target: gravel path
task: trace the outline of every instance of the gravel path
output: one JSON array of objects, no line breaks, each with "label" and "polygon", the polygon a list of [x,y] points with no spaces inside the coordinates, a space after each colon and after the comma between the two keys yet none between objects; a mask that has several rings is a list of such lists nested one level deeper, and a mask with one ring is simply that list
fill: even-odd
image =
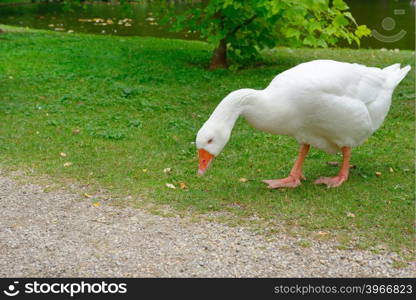
[{"label": "gravel path", "polygon": [[19,185],[12,179],[0,175],[0,277],[175,277],[352,277],[364,276],[391,277],[414,276],[416,264],[400,269],[392,268],[392,262],[397,257],[393,253],[378,255],[366,251],[346,250],[338,250],[328,243],[314,242],[312,246],[307,248],[300,247],[296,238],[280,235],[275,242],[267,242],[263,237],[244,228],[232,227],[205,221],[194,223],[187,218],[173,217],[162,217],[150,214],[142,210],[127,208],[119,208],[105,204],[96,207],[82,197],[64,191],[54,192],[45,192],[41,186],[32,184]]}]

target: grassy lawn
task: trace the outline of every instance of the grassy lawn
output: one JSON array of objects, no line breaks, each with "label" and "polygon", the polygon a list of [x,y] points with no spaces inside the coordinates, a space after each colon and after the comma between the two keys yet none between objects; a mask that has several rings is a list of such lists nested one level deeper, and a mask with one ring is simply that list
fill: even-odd
[{"label": "grassy lawn", "polygon": [[[0,160],[3,168],[33,169],[36,174],[48,174],[58,182],[70,179],[89,187],[92,193],[100,186],[122,200],[128,195],[128,205],[138,206],[144,203],[170,206],[182,213],[230,212],[229,220],[236,222],[255,216],[260,217],[263,228],[277,230],[279,224],[291,231],[304,234],[308,237],[323,237],[340,241],[342,246],[369,247],[381,246],[395,250],[412,250],[414,243],[414,131],[414,71],[396,89],[390,112],[383,126],[366,143],[353,151],[352,164],[356,165],[348,182],[339,188],[331,189],[311,184],[318,176],[336,174],[338,169],[325,163],[341,158],[312,148],[303,170],[308,180],[298,189],[268,190],[260,180],[286,176],[297,154],[298,146],[291,137],[269,135],[253,129],[242,120],[238,120],[230,142],[203,179],[196,176],[198,162],[194,142],[197,131],[223,97],[232,90],[247,87],[261,90],[279,73],[302,62],[318,58],[326,58],[384,67],[394,63],[411,64],[414,70],[414,53],[409,51],[392,52],[388,51],[335,49],[321,50],[304,49],[294,50],[282,48],[265,54],[265,63],[257,67],[236,71],[207,71],[211,49],[201,42],[135,37],[94,36],[18,29],[0,25],[9,32],[0,35]],[[175,185],[176,189],[166,188],[166,182]],[[180,189],[180,183],[186,184],[187,189]],[[164,168],[171,168],[171,172],[164,173]],[[248,182],[241,182],[239,178],[247,178]]]}]

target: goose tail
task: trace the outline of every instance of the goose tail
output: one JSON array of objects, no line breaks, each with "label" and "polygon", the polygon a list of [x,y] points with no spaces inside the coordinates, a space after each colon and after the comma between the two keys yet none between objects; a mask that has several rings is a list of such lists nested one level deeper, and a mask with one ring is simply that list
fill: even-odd
[{"label": "goose tail", "polygon": [[403,68],[400,68],[400,64],[395,64],[390,66],[383,69],[383,71],[387,73],[387,85],[394,89],[404,78],[408,73],[411,69],[412,68],[408,65]]}]

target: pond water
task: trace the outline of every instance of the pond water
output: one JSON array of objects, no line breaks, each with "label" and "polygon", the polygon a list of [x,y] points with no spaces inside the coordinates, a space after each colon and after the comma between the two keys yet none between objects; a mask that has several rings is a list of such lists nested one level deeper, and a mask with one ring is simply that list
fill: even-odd
[{"label": "pond water", "polygon": [[[87,4],[81,7],[76,7],[69,10],[59,3],[40,3],[20,5],[10,5],[0,6],[0,23],[4,24],[21,26],[39,29],[45,29],[58,31],[91,33],[98,34],[107,34],[127,36],[149,36],[188,39],[197,39],[198,35],[187,32],[177,33],[169,31],[169,28],[158,23],[155,19],[152,12],[157,8],[149,4],[133,4],[126,6],[102,2],[98,3]],[[177,11],[185,10],[186,6],[179,3],[176,7]]]},{"label": "pond water", "polygon": [[[168,28],[157,23],[152,12],[156,8],[150,4],[132,4],[129,10],[122,6],[109,3],[103,3],[89,4],[71,11],[65,10],[60,3],[35,3],[22,5],[0,5],[0,23],[48,30],[104,34],[150,36],[189,39],[195,39],[199,37],[194,33],[188,32],[176,33],[170,32]],[[408,0],[346,0],[350,7],[353,15],[359,24],[365,24],[373,30],[373,36],[362,40],[362,48],[387,48],[414,49],[415,43],[415,10]],[[177,4],[177,11],[186,10],[185,4]]]}]

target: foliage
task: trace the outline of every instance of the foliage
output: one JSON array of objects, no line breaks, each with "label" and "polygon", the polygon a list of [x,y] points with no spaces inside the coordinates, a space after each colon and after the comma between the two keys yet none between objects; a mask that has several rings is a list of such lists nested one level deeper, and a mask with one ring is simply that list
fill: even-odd
[{"label": "foliage", "polygon": [[186,12],[180,15],[168,14],[164,21],[172,23],[174,30],[189,30],[199,32],[201,36],[217,48],[221,40],[225,40],[229,51],[234,58],[252,58],[257,55],[260,49],[282,46],[298,47],[302,46],[319,47],[326,47],[335,45],[341,40],[347,40],[349,44],[355,43],[359,45],[361,37],[369,35],[371,31],[364,25],[358,25],[349,11],[348,5],[342,0],[216,0],[211,0],[200,3],[190,2],[192,7]]}]

